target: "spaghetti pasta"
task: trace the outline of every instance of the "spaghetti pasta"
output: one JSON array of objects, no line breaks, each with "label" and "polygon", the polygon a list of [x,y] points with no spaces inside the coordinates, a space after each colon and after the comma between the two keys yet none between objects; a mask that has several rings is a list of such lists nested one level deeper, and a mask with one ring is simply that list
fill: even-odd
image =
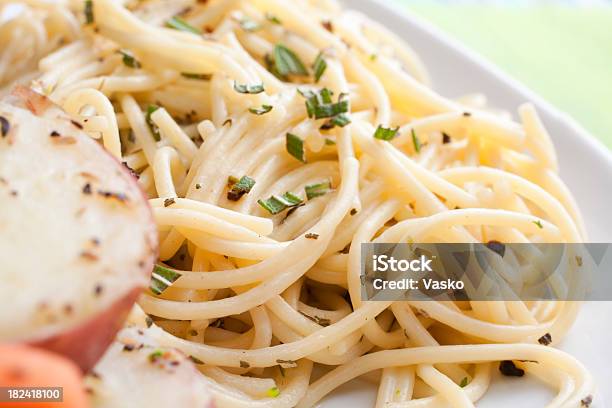
[{"label": "spaghetti pasta", "polygon": [[[160,234],[160,260],[182,276],[162,294],[144,293],[138,305],[156,322],[153,331],[162,345],[177,348],[203,362],[200,373],[222,407],[311,407],[346,381],[371,372],[381,371],[376,407],[471,407],[487,392],[494,363],[508,359],[559,390],[547,407],[575,407],[593,391],[590,373],[571,356],[537,342],[547,332],[556,344],[573,323],[579,305],[568,302],[373,302],[360,299],[361,242],[580,242],[586,240],[585,229],[574,199],[560,180],[554,147],[532,104],[519,107],[520,124],[485,106],[482,95],[450,100],[432,90],[423,62],[403,41],[363,14],[342,10],[334,0],[170,1],[92,0],[89,12],[82,1],[0,3],[1,12],[12,15],[0,21],[0,40],[9,46],[0,50],[0,95],[21,82],[48,96],[84,125],[87,132],[140,177],[141,188],[148,194]],[[313,382],[313,366],[336,366]],[[276,386],[280,394],[265,394]]]}]

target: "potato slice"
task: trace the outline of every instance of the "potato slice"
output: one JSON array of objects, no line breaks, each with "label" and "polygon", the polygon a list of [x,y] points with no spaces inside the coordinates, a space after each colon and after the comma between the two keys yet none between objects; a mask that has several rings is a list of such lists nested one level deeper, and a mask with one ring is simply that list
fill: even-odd
[{"label": "potato slice", "polygon": [[55,351],[71,358],[84,370],[91,368],[112,340],[141,291],[147,285],[157,254],[157,230],[147,201],[131,172],[82,131],[82,127],[44,97],[25,88],[19,88],[11,102],[0,102],[0,311],[0,342],[25,342]]},{"label": "potato slice", "polygon": [[91,375],[86,378],[86,383],[94,408],[117,408],[140,407],[154,408],[177,407],[194,407],[211,408],[215,406],[213,395],[208,384],[191,359],[176,349],[159,346],[151,329],[131,327],[122,330],[104,356],[96,366]]}]

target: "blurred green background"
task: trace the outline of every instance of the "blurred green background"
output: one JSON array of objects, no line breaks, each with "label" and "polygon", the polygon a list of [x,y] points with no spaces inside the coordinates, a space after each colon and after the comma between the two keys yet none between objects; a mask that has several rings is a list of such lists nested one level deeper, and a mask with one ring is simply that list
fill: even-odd
[{"label": "blurred green background", "polygon": [[417,14],[425,18],[496,64],[562,110],[570,114],[596,137],[612,149],[612,3],[605,1],[581,1],[459,1],[393,0]]}]

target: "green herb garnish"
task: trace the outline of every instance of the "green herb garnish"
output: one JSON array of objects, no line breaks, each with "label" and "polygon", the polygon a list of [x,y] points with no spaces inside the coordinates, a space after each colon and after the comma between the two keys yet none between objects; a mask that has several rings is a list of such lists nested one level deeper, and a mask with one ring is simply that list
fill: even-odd
[{"label": "green herb garnish", "polygon": [[303,200],[294,194],[290,192],[286,192],[283,196],[274,195],[269,198],[265,200],[258,200],[258,204],[259,204],[265,209],[273,215],[277,214],[288,208],[296,207],[301,204]]},{"label": "green herb garnish", "polygon": [[421,143],[419,139],[416,134],[415,130],[413,129],[411,129],[411,135],[414,148],[416,153],[420,153],[421,147]]},{"label": "green herb garnish", "polygon": [[163,266],[156,264],[153,270],[150,283],[150,289],[154,294],[159,295],[165,290],[173,284],[181,275],[181,274],[173,270]]},{"label": "green herb garnish", "polygon": [[180,31],[193,33],[198,35],[202,34],[200,30],[194,27],[178,16],[174,16],[166,22],[166,26]]},{"label": "green herb garnish", "polygon": [[373,137],[380,140],[389,141],[396,137],[399,130],[399,127],[394,128],[396,129],[386,128],[381,125],[379,125],[376,130]]},{"label": "green herb garnish", "polygon": [[320,128],[324,130],[330,129],[336,126],[343,127],[350,123],[350,118],[346,114],[349,109],[349,102],[346,98],[347,94],[340,94],[336,103],[332,101],[333,92],[327,88],[323,88],[318,92],[297,90],[306,99],[305,103],[308,117],[317,119],[330,118]]},{"label": "green herb garnish", "polygon": [[544,227],[541,221],[540,220],[536,220],[532,222],[541,229],[545,228]]},{"label": "green herb garnish", "polygon": [[464,377],[461,381],[459,385],[462,389],[463,388],[468,385],[468,381],[469,381],[467,377]]},{"label": "green herb garnish", "polygon": [[337,126],[339,127],[343,127],[351,123],[350,117],[343,113],[334,117],[323,123],[320,128],[322,130],[328,130],[333,128]]},{"label": "green herb garnish", "polygon": [[260,107],[252,107],[248,109],[250,113],[257,115],[262,115],[269,112],[274,108],[272,107],[274,106],[265,104]]},{"label": "green herb garnish", "polygon": [[280,390],[279,388],[275,386],[267,390],[266,395],[271,398],[277,398],[280,394]]},{"label": "green herb garnish", "polygon": [[208,74],[188,73],[181,73],[181,77],[182,76],[189,79],[203,80],[208,81],[212,78],[212,74]]},{"label": "green herb garnish", "polygon": [[158,127],[153,121],[151,117],[154,112],[157,111],[160,107],[156,105],[150,105],[147,107],[147,111],[145,116],[146,122],[149,128],[152,133],[155,140],[155,141],[159,141],[161,140],[161,136],[160,131]]},{"label": "green herb garnish", "polygon": [[265,15],[266,20],[267,20],[272,23],[275,24],[281,25],[282,23],[282,22],[279,18],[272,14],[268,12],[266,12]]},{"label": "green herb garnish", "polygon": [[288,153],[300,161],[305,163],[306,162],[304,146],[303,141],[297,136],[291,133],[286,133],[286,149]]},{"label": "green herb garnish", "polygon": [[123,56],[122,60],[124,65],[133,68],[137,69],[141,68],[141,64],[140,63],[129,50],[119,50],[119,53]]},{"label": "green herb garnish", "polygon": [[164,351],[160,349],[156,349],[156,350],[149,354],[148,358],[150,362],[154,363],[155,362],[164,356]]},{"label": "green herb garnish", "polygon": [[281,44],[277,44],[274,48],[273,52],[273,56],[271,60],[274,68],[271,72],[278,76],[281,79],[286,80],[289,75],[296,75],[303,76],[308,75],[308,71],[301,60],[295,53],[285,46]]},{"label": "green herb garnish", "polygon": [[305,190],[306,194],[308,200],[312,199],[316,197],[323,196],[331,191],[331,183],[329,180],[324,182],[305,186]]},{"label": "green herb garnish", "polygon": [[258,94],[264,92],[264,85],[262,84],[251,85],[243,84],[239,84],[235,82],[234,83],[234,90],[242,94]]},{"label": "green herb garnish", "polygon": [[313,72],[314,70],[314,75],[315,83],[319,82],[320,79],[324,73],[327,67],[327,63],[323,57],[323,53],[321,52],[320,52],[314,62],[312,66]]},{"label": "green herb garnish", "polygon": [[85,0],[84,7],[84,11],[86,22],[86,24],[91,24],[94,22],[93,1],[94,0]]},{"label": "green herb garnish", "polygon": [[238,201],[244,195],[249,193],[255,184],[255,180],[245,175],[238,180],[233,183],[234,178],[230,181],[231,183],[230,189],[227,194],[227,199],[231,201]]}]

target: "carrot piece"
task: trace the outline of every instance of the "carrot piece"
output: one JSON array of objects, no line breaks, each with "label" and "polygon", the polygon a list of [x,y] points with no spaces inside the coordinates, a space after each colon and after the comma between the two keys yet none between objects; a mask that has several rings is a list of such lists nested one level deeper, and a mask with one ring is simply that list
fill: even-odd
[{"label": "carrot piece", "polygon": [[63,402],[20,402],[16,403],[0,402],[0,408],[16,407],[23,408],[88,408],[89,404],[82,380],[82,374],[79,368],[71,361],[59,355],[40,349],[23,345],[0,345],[0,387],[63,387]]}]

